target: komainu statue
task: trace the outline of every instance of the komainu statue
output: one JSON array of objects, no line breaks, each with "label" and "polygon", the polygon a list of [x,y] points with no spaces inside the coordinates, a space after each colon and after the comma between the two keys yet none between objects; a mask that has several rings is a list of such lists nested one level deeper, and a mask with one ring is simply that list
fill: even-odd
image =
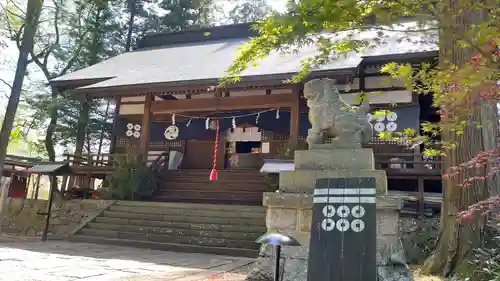
[{"label": "komainu statue", "polygon": [[332,144],[333,147],[346,147],[359,148],[362,144],[366,143],[372,138],[373,132],[371,125],[368,120],[367,114],[369,110],[369,101],[365,98],[361,105],[358,107],[351,106],[344,101],[335,85],[335,81],[331,79],[325,78],[311,80],[304,85],[304,97],[306,98],[309,109],[309,120],[312,126],[308,133],[307,141],[310,149],[318,144],[324,144],[328,137],[334,137]]}]

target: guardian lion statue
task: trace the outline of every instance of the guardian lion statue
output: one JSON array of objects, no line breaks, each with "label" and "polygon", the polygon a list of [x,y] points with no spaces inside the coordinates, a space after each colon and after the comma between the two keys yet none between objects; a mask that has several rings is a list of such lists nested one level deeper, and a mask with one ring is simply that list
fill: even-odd
[{"label": "guardian lion statue", "polygon": [[310,149],[315,145],[325,143],[328,137],[334,137],[331,144],[335,147],[348,147],[357,148],[366,143],[372,138],[373,132],[371,125],[368,120],[367,114],[369,111],[369,102],[366,97],[358,108],[351,106],[344,101],[340,95],[334,80],[325,78],[326,79],[315,79],[308,82],[304,85],[304,97],[306,98],[309,109],[309,120],[312,126],[308,132],[307,141]]}]

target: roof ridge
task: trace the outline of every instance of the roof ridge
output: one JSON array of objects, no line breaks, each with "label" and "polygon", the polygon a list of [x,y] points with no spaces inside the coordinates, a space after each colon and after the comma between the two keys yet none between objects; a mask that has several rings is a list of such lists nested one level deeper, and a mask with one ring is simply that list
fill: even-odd
[{"label": "roof ridge", "polygon": [[222,26],[202,27],[190,28],[180,31],[172,31],[159,33],[149,34],[143,37],[137,44],[137,50],[154,47],[161,47],[165,46],[190,43],[203,42],[215,40],[243,38],[253,37],[257,35],[257,31],[252,28],[253,23],[242,23],[242,24],[220,25]]}]

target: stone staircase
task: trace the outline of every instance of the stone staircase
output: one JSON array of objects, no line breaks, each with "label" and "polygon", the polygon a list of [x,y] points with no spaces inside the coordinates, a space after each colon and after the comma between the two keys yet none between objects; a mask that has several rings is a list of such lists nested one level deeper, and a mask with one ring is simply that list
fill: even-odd
[{"label": "stone staircase", "polygon": [[147,202],[117,201],[100,215],[86,225],[75,234],[70,237],[70,241],[107,244],[181,252],[203,253],[256,258],[260,246],[253,241],[266,232],[265,219],[265,208],[256,206],[201,204],[177,203]]}]

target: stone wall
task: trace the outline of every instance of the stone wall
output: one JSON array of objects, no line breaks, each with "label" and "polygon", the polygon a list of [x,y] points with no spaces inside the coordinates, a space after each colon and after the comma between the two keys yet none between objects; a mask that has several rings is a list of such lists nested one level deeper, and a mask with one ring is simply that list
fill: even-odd
[{"label": "stone wall", "polygon": [[[25,236],[41,236],[45,223],[45,216],[36,214],[46,212],[47,205],[48,201],[44,200],[25,199],[17,198],[8,198],[5,207],[5,216],[0,218],[1,224],[0,232],[5,234]],[[73,200],[69,201],[54,202],[52,207],[50,224],[49,229],[49,235],[64,238],[69,235],[84,222],[88,219],[92,218],[110,205],[113,201],[99,200]]]},{"label": "stone wall", "polygon": [[299,241],[303,245],[308,245],[309,241],[312,215],[312,195],[288,193],[264,193],[263,205],[267,207],[266,224],[268,231],[274,231],[291,235]]}]

